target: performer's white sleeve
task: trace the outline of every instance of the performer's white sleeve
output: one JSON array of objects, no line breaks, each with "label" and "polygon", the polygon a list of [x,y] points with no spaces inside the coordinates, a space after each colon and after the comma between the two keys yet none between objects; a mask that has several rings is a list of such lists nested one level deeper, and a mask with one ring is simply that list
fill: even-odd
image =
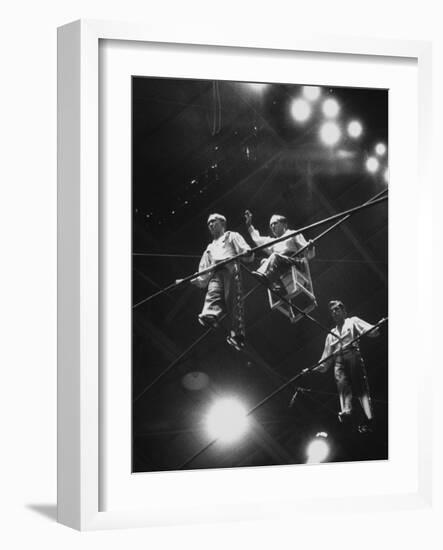
[{"label": "performer's white sleeve", "polygon": [[[367,331],[373,327],[374,326],[367,322],[357,317],[353,317],[352,319],[354,326],[356,330],[359,335]],[[369,337],[374,337],[378,336],[378,329],[376,329],[368,334]]]},{"label": "performer's white sleeve", "polygon": [[[301,247],[307,246],[308,243],[302,234],[300,234],[302,233],[298,234],[294,237],[296,244],[297,242],[298,249],[303,248]],[[315,256],[315,249],[313,246],[312,249],[306,249],[304,253],[305,257],[309,260],[313,259]]]},{"label": "performer's white sleeve", "polygon": [[267,236],[262,236],[257,229],[256,230],[252,224],[248,228],[249,233],[252,239],[257,246],[260,246],[268,243],[273,240],[271,237]]},{"label": "performer's white sleeve", "polygon": [[237,254],[251,250],[250,246],[247,243],[243,237],[239,233],[231,231],[230,233],[231,239],[231,241],[233,244]]},{"label": "performer's white sleeve", "polygon": [[[197,277],[190,282],[200,288],[206,288],[211,277],[211,271],[201,276]],[[208,250],[205,250],[200,261],[198,272],[202,271],[208,268],[212,265],[211,259]]]},{"label": "performer's white sleeve", "polygon": [[[242,235],[236,232],[231,231],[230,234],[231,241],[234,247],[236,255],[251,250],[249,245],[242,236]],[[254,256],[252,253],[249,257],[245,257],[241,260],[248,262],[254,260]]]}]

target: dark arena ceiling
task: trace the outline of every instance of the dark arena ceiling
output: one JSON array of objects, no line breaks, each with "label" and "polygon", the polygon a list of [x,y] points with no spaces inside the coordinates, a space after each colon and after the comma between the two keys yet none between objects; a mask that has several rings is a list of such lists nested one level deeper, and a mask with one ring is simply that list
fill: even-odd
[{"label": "dark arena ceiling", "polygon": [[[245,270],[244,274],[247,346],[240,354],[226,344],[226,330],[207,330],[197,322],[205,292],[190,284],[180,286],[149,300],[145,299],[182,277],[193,274],[210,239],[205,221],[212,211],[226,215],[229,229],[240,232],[253,247],[242,216],[246,208],[253,212],[253,224],[264,234],[269,234],[269,218],[273,213],[284,214],[294,230],[358,205],[387,188],[387,154],[375,156],[376,143],[388,144],[388,90],[321,87],[321,97],[311,104],[312,114],[305,122],[297,122],[291,114],[292,101],[303,94],[302,85],[284,84],[254,85],[238,82],[133,77],[133,398],[133,468],[134,472],[306,463],[306,443],[319,431],[328,432],[331,449],[330,461],[388,459],[388,338],[385,324],[378,339],[362,339],[361,348],[368,371],[376,423],[375,433],[362,436],[338,423],[339,402],[332,369],[325,374],[306,374],[295,383],[304,389],[289,408],[296,384],[290,384],[252,414],[250,429],[240,441],[230,445],[215,444],[203,450],[211,439],[203,428],[207,409],[218,397],[235,395],[250,409],[302,370],[316,363],[322,354],[326,332],[307,318],[293,324],[279,312],[270,310],[265,289]],[[359,212],[319,241],[310,267],[318,307],[310,314],[323,325],[332,327],[326,304],[335,297],[346,303],[348,314],[373,323],[388,315],[388,201]],[[335,120],[343,133],[335,145],[327,145],[318,137],[324,118],[321,106],[326,97],[337,100],[340,110]],[[347,135],[347,123],[357,119],[363,127],[361,136],[353,139]],[[367,161],[373,156],[379,160],[378,170],[368,172]],[[328,226],[304,232],[305,238],[313,238]]]}]

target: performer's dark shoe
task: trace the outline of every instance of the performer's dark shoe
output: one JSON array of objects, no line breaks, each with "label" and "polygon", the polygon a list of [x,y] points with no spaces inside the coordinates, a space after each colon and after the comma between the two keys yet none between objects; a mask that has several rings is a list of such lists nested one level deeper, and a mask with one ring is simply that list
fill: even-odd
[{"label": "performer's dark shoe", "polygon": [[198,317],[198,320],[201,325],[206,327],[215,329],[218,328],[218,321],[216,316],[212,315],[204,315],[200,314]]},{"label": "performer's dark shoe", "polygon": [[245,346],[245,340],[243,335],[240,335],[232,334],[228,336],[226,340],[228,344],[239,352],[243,350]]}]

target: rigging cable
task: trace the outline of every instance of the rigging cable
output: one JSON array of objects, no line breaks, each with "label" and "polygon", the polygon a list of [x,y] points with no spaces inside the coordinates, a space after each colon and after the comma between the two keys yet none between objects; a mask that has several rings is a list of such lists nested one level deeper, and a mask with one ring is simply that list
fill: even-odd
[{"label": "rigging cable", "polygon": [[[342,353],[343,349],[350,347],[359,341],[362,337],[367,335],[377,329],[389,319],[387,317],[382,319],[366,331],[357,336],[347,344],[343,346],[339,352],[335,352],[311,366],[304,369],[298,373],[293,377],[273,391],[264,398],[247,412],[246,417],[251,415],[271,399],[285,389],[292,383],[302,376],[312,372],[324,363],[335,357],[338,353]],[[215,444],[219,438],[215,438],[198,451],[183,463],[178,469],[180,470],[185,468],[199,456]]]},{"label": "rigging cable", "polygon": [[[313,223],[293,231],[288,234],[264,244],[256,247],[245,253],[244,252],[217,263],[217,269],[246,256],[262,250],[268,247],[293,237],[303,232],[326,224],[332,221],[340,220],[342,217],[344,222],[352,215],[360,211],[380,203],[386,201],[388,197],[379,197],[357,206]],[[157,292],[141,300],[132,306],[134,309],[151,300],[169,291],[195,279],[198,277],[210,272],[215,268],[211,265],[209,268],[192,274],[180,280],[169,285]],[[337,222],[317,237],[317,239],[323,236],[342,222]],[[307,245],[295,253],[294,257],[300,255],[310,245]]]}]

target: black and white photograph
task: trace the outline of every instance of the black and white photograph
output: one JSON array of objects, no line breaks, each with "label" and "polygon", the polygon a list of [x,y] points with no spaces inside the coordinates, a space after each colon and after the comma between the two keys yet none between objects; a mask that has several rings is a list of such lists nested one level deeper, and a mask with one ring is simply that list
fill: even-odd
[{"label": "black and white photograph", "polygon": [[388,183],[389,179],[388,90],[321,85],[166,78],[132,76],[132,472],[149,472],[387,460],[389,456],[388,317]]},{"label": "black and white photograph", "polygon": [[340,550],[352,540],[362,550],[399,546],[402,550],[443,549],[443,425],[441,348],[443,295],[443,190],[439,155],[443,141],[443,44],[440,6],[437,2],[397,4],[376,0],[362,7],[348,0],[308,3],[278,1],[268,5],[228,0],[218,7],[203,0],[155,2],[32,2],[26,0],[4,4],[2,113],[3,147],[2,276],[2,523],[0,546],[5,549],[86,550],[146,547],[162,550],[198,550],[316,548]]}]

